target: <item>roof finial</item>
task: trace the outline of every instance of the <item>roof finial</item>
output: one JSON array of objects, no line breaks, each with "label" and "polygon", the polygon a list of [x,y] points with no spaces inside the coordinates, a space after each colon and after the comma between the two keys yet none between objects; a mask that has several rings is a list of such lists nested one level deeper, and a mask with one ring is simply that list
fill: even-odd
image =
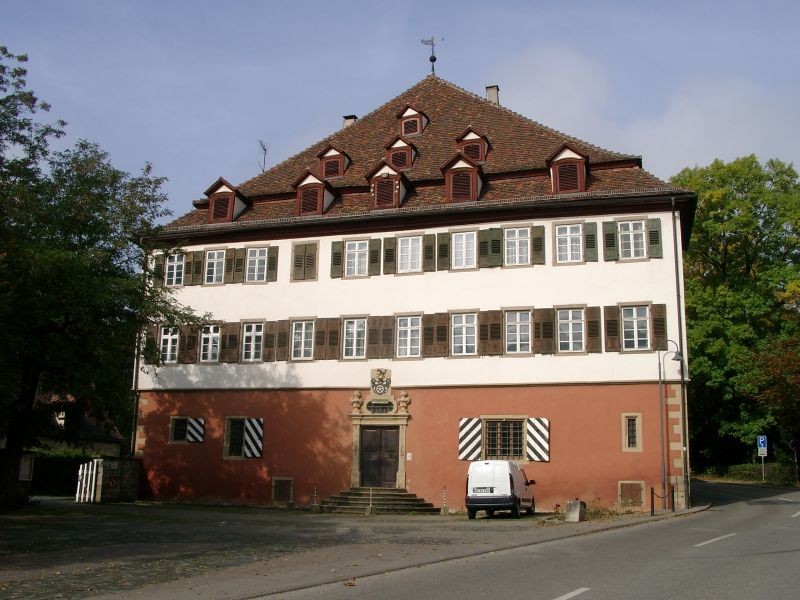
[{"label": "roof finial", "polygon": [[[437,59],[435,55],[435,37],[432,37],[428,39],[422,39],[421,43],[425,45],[431,46],[431,55],[429,59],[431,66],[431,73],[435,75],[435,63]],[[444,41],[443,37],[440,41]]]}]

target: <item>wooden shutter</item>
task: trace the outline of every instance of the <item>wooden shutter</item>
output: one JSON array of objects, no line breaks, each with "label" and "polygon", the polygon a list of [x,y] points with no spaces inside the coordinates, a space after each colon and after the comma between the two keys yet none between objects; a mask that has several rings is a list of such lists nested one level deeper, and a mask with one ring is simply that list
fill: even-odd
[{"label": "wooden shutter", "polygon": [[495,267],[502,266],[503,262],[503,232],[502,228],[494,228],[487,230],[488,253],[486,266],[491,267]]},{"label": "wooden shutter", "polygon": [[594,262],[598,261],[597,232],[597,224],[594,222],[587,222],[583,224],[584,258],[585,262]]},{"label": "wooden shutter", "polygon": [[309,243],[305,245],[305,256],[304,279],[309,280],[315,280],[317,277],[317,251],[318,247],[317,243]]},{"label": "wooden shutter", "polygon": [[247,248],[236,248],[234,256],[234,266],[233,283],[243,283],[245,276],[247,257]]},{"label": "wooden shutter", "polygon": [[531,263],[534,264],[545,264],[545,226],[542,225],[532,226]]},{"label": "wooden shutter", "polygon": [[160,327],[157,325],[151,325],[146,328],[145,337],[145,343],[143,351],[143,357],[145,364],[152,364],[154,363],[147,359],[151,358],[155,359],[160,354],[159,347],[159,333]]},{"label": "wooden shutter", "polygon": [[446,357],[450,355],[450,315],[447,313],[436,313],[434,316],[434,324],[435,326],[433,352],[433,356]]},{"label": "wooden shutter", "polygon": [[373,276],[380,275],[381,271],[381,241],[380,237],[375,239],[370,239],[368,248],[368,275]]},{"label": "wooden shutter", "polygon": [[456,172],[451,174],[451,201],[467,201],[472,199],[472,176],[471,172]]},{"label": "wooden shutter", "polygon": [[374,188],[375,192],[375,206],[378,208],[389,208],[393,207],[395,203],[394,199],[395,195],[395,180],[388,178],[381,178],[376,180]]},{"label": "wooden shutter", "polygon": [[315,185],[315,186],[306,187],[300,191],[300,214],[310,214],[318,212],[319,198],[321,188]]},{"label": "wooden shutter", "polygon": [[195,285],[194,280],[193,272],[194,268],[194,258],[195,252],[188,252],[184,255],[185,257],[183,280],[183,286],[191,285]]},{"label": "wooden shutter", "polygon": [[155,286],[160,287],[164,285],[165,275],[164,271],[165,261],[165,255],[162,254],[155,256],[152,274],[153,278],[153,282]]},{"label": "wooden shutter", "polygon": [[326,359],[326,349],[328,325],[329,319],[322,318],[320,319],[316,319],[314,325],[314,341],[313,356],[315,360]]},{"label": "wooden shutter", "polygon": [[660,218],[647,219],[646,226],[647,224],[648,257],[653,258],[661,258],[663,257],[661,229],[661,222]]},{"label": "wooden shutter", "polygon": [[495,356],[503,354],[503,315],[502,311],[483,311],[478,314],[479,328],[479,337],[478,354],[484,356]]},{"label": "wooden shutter", "polygon": [[602,352],[601,325],[601,311],[600,307],[588,307],[585,309],[586,329],[586,351],[590,353],[597,353]]},{"label": "wooden shutter", "polygon": [[340,175],[340,158],[332,158],[324,161],[324,175],[326,178]]},{"label": "wooden shutter", "polygon": [[276,361],[285,361],[289,359],[290,339],[290,320],[279,320],[277,323],[277,328],[275,352],[275,357]]},{"label": "wooden shutter", "polygon": [[266,362],[274,362],[276,359],[276,351],[275,353],[277,338],[277,321],[267,321],[264,325],[263,346],[262,359]]},{"label": "wooden shutter", "polygon": [[422,241],[423,249],[423,258],[422,262],[423,272],[430,272],[436,270],[436,234],[425,234]]},{"label": "wooden shutter", "polygon": [[220,356],[219,361],[223,363],[231,363],[238,362],[239,358],[239,342],[241,327],[241,323],[226,323],[221,326],[220,339]]},{"label": "wooden shutter", "polygon": [[340,339],[341,335],[341,320],[337,318],[335,319],[328,319],[327,331],[328,329],[326,356],[327,359],[339,359],[341,350],[340,349],[341,343]]},{"label": "wooden shutter", "polygon": [[439,233],[437,236],[437,270],[449,270],[451,266],[450,263],[450,233]]},{"label": "wooden shutter", "polygon": [[394,274],[396,271],[396,252],[397,240],[393,237],[383,239],[383,274]]},{"label": "wooden shutter", "polygon": [[371,359],[378,358],[380,349],[380,317],[369,316],[367,320],[367,325],[366,356],[367,359]]},{"label": "wooden shutter", "polygon": [[534,329],[533,352],[537,354],[553,354],[555,351],[555,310],[551,308],[546,309],[536,309],[533,311]]},{"label": "wooden shutter", "polygon": [[619,306],[605,306],[603,310],[604,314],[605,344],[605,352],[621,352],[620,323],[620,311]]},{"label": "wooden shutter", "polygon": [[199,285],[203,283],[203,268],[205,255],[205,251],[195,251],[186,253],[184,273],[184,285]]},{"label": "wooden shutter", "polygon": [[405,150],[398,150],[400,151],[395,151],[390,154],[390,162],[392,166],[399,169],[408,166],[408,152]]},{"label": "wooden shutter", "polygon": [[198,339],[197,330],[187,326],[181,326],[179,329],[179,339],[178,362],[182,364],[189,364],[197,362],[197,353]]},{"label": "wooden shutter", "polygon": [[385,359],[390,359],[394,357],[394,336],[395,316],[382,316],[379,321],[380,329],[380,346],[378,354],[378,358]]},{"label": "wooden shutter", "polygon": [[481,148],[479,143],[469,143],[464,145],[463,154],[473,160],[477,161],[481,159]]},{"label": "wooden shutter", "polygon": [[580,191],[579,174],[578,169],[579,165],[576,163],[570,163],[568,164],[560,165],[557,167],[558,171],[558,186],[557,193],[564,192],[575,192]]},{"label": "wooden shutter", "polygon": [[604,259],[606,261],[614,261],[618,260],[617,228],[616,223],[612,221],[613,222],[603,222],[603,237]]},{"label": "wooden shutter", "polygon": [[224,197],[218,197],[213,199],[212,220],[216,222],[228,220],[229,208],[231,199],[228,195]]},{"label": "wooden shutter", "polygon": [[653,304],[651,307],[652,331],[652,337],[651,350],[664,349],[664,345],[667,338],[666,325],[666,304]]},{"label": "wooden shutter", "polygon": [[266,282],[275,282],[277,279],[278,264],[279,246],[269,246],[267,253],[267,261]]},{"label": "wooden shutter", "polygon": [[408,135],[415,134],[419,132],[419,117],[413,117],[403,121],[403,135]]},{"label": "wooden shutter", "polygon": [[305,270],[306,252],[307,244],[293,244],[293,251],[292,276],[293,281],[305,280]]},{"label": "wooden shutter", "polygon": [[424,314],[422,317],[422,328],[421,353],[423,357],[430,357],[434,356],[435,326],[435,315],[431,314]]},{"label": "wooden shutter", "polygon": [[225,252],[224,269],[224,273],[223,282],[226,284],[230,284],[234,282],[234,275],[235,253],[233,249],[226,249]]},{"label": "wooden shutter", "polygon": [[343,273],[343,264],[344,242],[340,241],[332,241],[331,260],[331,265],[330,274],[331,278],[341,278]]}]

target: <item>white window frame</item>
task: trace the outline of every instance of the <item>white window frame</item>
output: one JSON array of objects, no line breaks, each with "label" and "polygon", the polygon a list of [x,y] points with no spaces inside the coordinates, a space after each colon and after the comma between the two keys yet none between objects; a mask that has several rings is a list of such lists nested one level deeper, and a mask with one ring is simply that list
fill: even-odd
[{"label": "white window frame", "polygon": [[578,263],[583,262],[583,227],[582,223],[572,223],[570,224],[559,224],[555,225],[556,261],[560,264]]},{"label": "white window frame", "polygon": [[204,282],[207,284],[217,284],[224,283],[224,276],[225,258],[226,250],[208,250],[206,253],[206,265]]},{"label": "white window frame", "polygon": [[585,352],[585,312],[583,308],[573,308],[560,308],[556,310],[557,320],[558,342],[558,353]]},{"label": "white window frame", "polygon": [[478,325],[476,313],[455,313],[451,315],[451,355],[456,356],[472,356],[477,354],[477,341]]},{"label": "white window frame", "polygon": [[531,251],[530,253],[531,243],[530,227],[522,227],[520,228],[508,228],[504,230],[505,250],[504,265],[509,266],[527,265],[531,264]]},{"label": "white window frame", "polygon": [[[528,310],[509,310],[505,312],[505,352],[508,354],[529,354],[531,351],[531,312]],[[519,319],[524,315],[527,319]]]},{"label": "white window frame", "polygon": [[421,333],[422,317],[418,315],[409,315],[407,316],[398,316],[396,319],[397,341],[396,356],[399,358],[421,357]]},{"label": "white window frame", "polygon": [[421,272],[422,268],[422,236],[410,236],[408,237],[402,237],[398,239],[397,248],[397,253],[398,257],[397,268],[397,273],[412,273]]},{"label": "white window frame", "polygon": [[160,344],[160,351],[161,359],[164,364],[173,364],[177,363],[179,339],[179,327],[161,327]]},{"label": "white window frame", "polygon": [[300,320],[292,322],[292,347],[291,354],[292,360],[309,360],[313,359],[314,334],[314,320]]},{"label": "white window frame", "polygon": [[366,358],[366,340],[367,318],[343,319],[343,341],[342,356],[346,359],[362,359]]},{"label": "white window frame", "polygon": [[242,327],[242,362],[253,362],[260,361],[262,357],[263,337],[263,323],[252,322],[250,323],[244,323]]},{"label": "white window frame", "polygon": [[451,269],[472,269],[477,267],[477,235],[475,231],[466,231],[464,232],[454,232],[451,234],[452,252],[452,258]]},{"label": "white window frame", "polygon": [[645,305],[620,306],[620,316],[622,323],[622,338],[621,343],[622,351],[645,351],[650,349],[650,307]]},{"label": "white window frame", "polygon": [[221,327],[218,325],[206,325],[202,327],[201,336],[200,363],[213,363],[219,361],[220,341]]},{"label": "white window frame", "polygon": [[632,220],[618,221],[617,223],[619,250],[619,256],[620,260],[633,260],[646,258],[647,253],[646,248],[646,229],[644,220]]},{"label": "white window frame", "polygon": [[182,286],[183,282],[185,263],[185,258],[183,253],[167,255],[165,259],[165,285],[168,287],[175,287]]},{"label": "white window frame", "polygon": [[267,265],[268,247],[258,247],[256,248],[247,248],[246,272],[245,281],[249,283],[257,283],[266,282],[267,278]]},{"label": "white window frame", "polygon": [[345,269],[344,273],[345,277],[366,277],[368,273],[369,240],[353,240],[349,241],[345,241]]}]

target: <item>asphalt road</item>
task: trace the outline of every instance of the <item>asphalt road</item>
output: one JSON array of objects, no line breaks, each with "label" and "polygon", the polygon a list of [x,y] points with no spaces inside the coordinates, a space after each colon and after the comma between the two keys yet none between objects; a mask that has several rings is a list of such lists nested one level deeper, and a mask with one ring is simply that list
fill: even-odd
[{"label": "asphalt road", "polygon": [[538,600],[607,600],[676,598],[689,599],[748,599],[795,600],[800,597],[800,491],[727,484],[696,483],[695,491],[698,501],[714,503],[712,509],[685,519],[675,519],[543,543],[432,564],[280,594],[280,598],[295,599],[385,598],[419,600],[425,598],[522,598]]}]

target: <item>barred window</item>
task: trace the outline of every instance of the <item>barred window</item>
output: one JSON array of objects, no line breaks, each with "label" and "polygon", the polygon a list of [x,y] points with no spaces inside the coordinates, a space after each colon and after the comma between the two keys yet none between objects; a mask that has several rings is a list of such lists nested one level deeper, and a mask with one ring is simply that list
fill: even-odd
[{"label": "barred window", "polygon": [[524,420],[488,420],[484,421],[485,433],[484,459],[524,459]]}]

